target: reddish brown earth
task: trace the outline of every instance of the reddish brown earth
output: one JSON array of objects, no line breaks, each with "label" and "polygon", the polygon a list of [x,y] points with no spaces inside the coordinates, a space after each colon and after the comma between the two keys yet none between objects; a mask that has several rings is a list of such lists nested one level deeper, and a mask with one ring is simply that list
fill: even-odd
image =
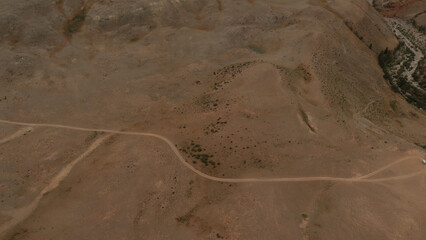
[{"label": "reddish brown earth", "polygon": [[394,17],[401,18],[405,20],[409,20],[414,23],[417,27],[421,27],[426,28],[426,2],[422,0],[392,0],[390,1],[380,0],[373,1],[373,6],[385,17],[389,18]]},{"label": "reddish brown earth", "polygon": [[378,12],[364,0],[269,0],[259,1],[227,0],[213,1],[203,0],[139,1],[133,0],[65,1],[5,0],[0,7],[0,119],[28,123],[20,126],[2,120],[0,125],[0,239],[355,239],[424,239],[426,218],[426,173],[420,159],[425,157],[426,119],[424,112],[410,105],[399,95],[391,91],[377,62],[377,54],[387,48],[392,49],[398,42]]}]

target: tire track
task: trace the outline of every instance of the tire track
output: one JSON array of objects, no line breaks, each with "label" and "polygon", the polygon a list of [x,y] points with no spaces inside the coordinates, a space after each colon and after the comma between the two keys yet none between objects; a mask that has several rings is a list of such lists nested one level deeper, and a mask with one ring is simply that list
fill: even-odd
[{"label": "tire track", "polygon": [[7,215],[11,217],[11,219],[0,227],[0,237],[4,234],[9,230],[30,216],[32,212],[36,209],[40,201],[44,195],[57,188],[60,182],[62,182],[69,174],[76,164],[77,164],[91,153],[98,147],[108,138],[113,134],[108,134],[97,139],[90,145],[88,149],[75,159],[63,168],[37,196],[31,203],[21,208],[2,212],[2,213]]},{"label": "tire track", "polygon": [[25,135],[33,130],[33,127],[25,127],[23,128],[22,128],[17,131],[9,136],[4,138],[0,140],[0,144],[2,144],[8,142],[12,140],[20,137],[24,135]]}]

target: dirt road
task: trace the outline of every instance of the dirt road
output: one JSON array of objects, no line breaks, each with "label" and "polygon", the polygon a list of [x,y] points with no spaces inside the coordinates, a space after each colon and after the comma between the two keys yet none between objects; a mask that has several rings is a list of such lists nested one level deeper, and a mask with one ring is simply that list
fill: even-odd
[{"label": "dirt road", "polygon": [[67,129],[82,131],[93,132],[93,131],[125,135],[142,136],[146,136],[158,138],[167,143],[183,165],[201,177],[214,181],[220,182],[237,183],[253,183],[260,182],[258,183],[277,182],[299,182],[322,181],[349,182],[379,182],[395,180],[399,180],[416,176],[426,172],[426,168],[423,169],[417,172],[405,175],[392,177],[371,179],[367,179],[379,173],[396,164],[406,160],[419,158],[416,156],[409,156],[387,165],[371,173],[359,177],[345,178],[324,176],[312,177],[293,177],[271,178],[223,178],[211,176],[204,173],[195,168],[190,164],[186,160],[175,146],[172,141],[165,137],[157,134],[151,133],[124,131],[101,129],[87,128],[54,124],[28,123],[4,120],[0,120],[0,123],[17,125],[31,127],[47,127]]},{"label": "dirt road", "polygon": [[[237,179],[229,178],[221,178],[208,175],[198,170],[189,164],[172,142],[167,138],[158,134],[137,132],[132,132],[112,130],[87,128],[54,124],[47,124],[27,123],[3,120],[0,120],[0,123],[27,126],[10,136],[20,136],[24,132],[33,127],[46,127],[67,129],[91,132],[95,131],[98,132],[110,133],[95,140],[84,153],[63,168],[39,194],[31,203],[24,207],[8,212],[2,212],[12,218],[7,223],[0,227],[0,236],[27,218],[37,207],[40,201],[45,194],[55,189],[65,177],[66,178],[76,164],[77,164],[92,152],[109,137],[114,134],[155,137],[162,140],[168,144],[180,161],[183,164],[193,172],[202,177],[213,181],[233,183],[262,183],[285,182],[299,182],[322,181],[349,182],[378,182],[398,180],[414,177],[426,172],[426,167],[422,170],[409,174],[391,177],[371,179],[369,178],[395,165],[408,160],[418,158],[418,156],[408,156],[385,166],[368,174],[354,178],[322,177],[301,177],[263,178],[241,178]],[[9,140],[14,138],[8,137]]]}]

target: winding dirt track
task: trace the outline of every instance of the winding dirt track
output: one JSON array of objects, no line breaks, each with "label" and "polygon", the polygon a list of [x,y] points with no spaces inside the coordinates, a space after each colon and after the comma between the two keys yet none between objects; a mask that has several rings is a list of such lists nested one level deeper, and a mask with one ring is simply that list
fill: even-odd
[{"label": "winding dirt track", "polygon": [[262,183],[285,182],[299,182],[322,181],[351,182],[379,182],[395,180],[400,180],[416,176],[426,172],[424,169],[410,174],[384,178],[367,179],[395,165],[408,160],[418,158],[415,156],[408,156],[398,160],[370,173],[359,177],[353,178],[321,177],[265,178],[240,178],[236,179],[230,178],[221,178],[208,175],[196,169],[186,161],[172,142],[167,138],[160,135],[151,133],[133,132],[99,129],[86,128],[53,124],[46,124],[28,123],[0,120],[0,123],[24,126],[27,127],[19,130],[10,136],[1,141],[0,144],[21,136],[26,132],[33,127],[45,127],[58,128],[82,131],[91,132],[96,131],[110,133],[95,140],[86,151],[62,169],[38,195],[31,203],[23,207],[2,213],[8,215],[11,219],[0,227],[0,238],[8,231],[18,224],[26,219],[37,207],[43,196],[47,193],[53,190],[59,185],[62,180],[66,178],[73,168],[78,163],[91,153],[107,139],[114,134],[144,136],[154,137],[162,140],[167,143],[178,158],[182,164],[198,175],[202,177],[213,181],[235,183]]},{"label": "winding dirt track", "polygon": [[183,165],[198,175],[202,177],[210,180],[219,182],[238,183],[274,182],[299,182],[322,181],[349,182],[379,182],[396,180],[400,180],[416,176],[426,172],[425,169],[410,174],[392,177],[370,179],[366,179],[375,175],[400,162],[416,158],[413,156],[409,156],[387,165],[377,170],[365,175],[359,177],[347,178],[321,176],[319,177],[293,177],[271,178],[222,178],[208,175],[198,170],[189,164],[172,142],[167,138],[158,134],[141,132],[123,131],[103,129],[86,128],[54,124],[28,123],[4,120],[0,120],[0,123],[17,125],[31,127],[46,127],[66,129],[90,132],[96,131],[101,132],[125,135],[142,136],[146,136],[158,138],[167,143]]}]

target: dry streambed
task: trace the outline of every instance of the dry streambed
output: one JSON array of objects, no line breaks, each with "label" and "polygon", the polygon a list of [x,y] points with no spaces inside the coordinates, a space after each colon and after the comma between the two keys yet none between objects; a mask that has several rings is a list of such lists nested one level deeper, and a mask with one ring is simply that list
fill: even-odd
[{"label": "dry streambed", "polygon": [[406,77],[408,82],[414,86],[422,91],[425,91],[419,85],[418,81],[415,81],[414,76],[420,62],[424,57],[423,51],[425,51],[424,46],[426,46],[426,43],[424,35],[403,21],[398,19],[387,19],[387,23],[392,29],[396,36],[409,50],[402,56],[405,61],[401,61],[398,65],[395,65],[392,69],[395,74],[399,71],[402,71],[402,75]]},{"label": "dry streambed", "polygon": [[407,101],[422,109],[426,109],[426,83],[424,70],[425,68],[425,60],[424,55],[426,51],[426,39],[424,35],[402,20],[394,18],[388,18],[386,21],[400,42],[398,46],[392,51],[387,49],[379,54],[379,62],[384,72],[384,77],[388,80],[391,87],[395,92],[399,92]]}]

